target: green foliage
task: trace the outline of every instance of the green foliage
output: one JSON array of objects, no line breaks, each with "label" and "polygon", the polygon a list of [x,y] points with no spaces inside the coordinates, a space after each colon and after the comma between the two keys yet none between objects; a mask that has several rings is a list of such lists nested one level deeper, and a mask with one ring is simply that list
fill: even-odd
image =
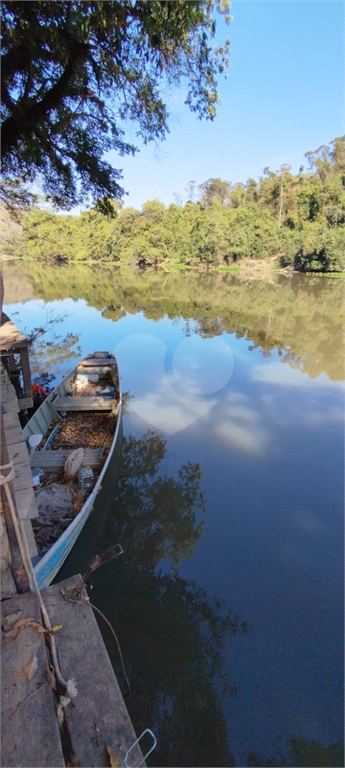
[{"label": "green foliage", "polygon": [[137,133],[145,142],[163,138],[168,130],[168,115],[163,96],[167,82],[183,83],[187,86],[186,103],[198,116],[213,119],[218,98],[216,78],[228,65],[229,40],[217,49],[212,49],[212,39],[215,34],[214,8],[229,22],[228,2],[209,0],[188,2],[128,0],[49,2],[41,1],[5,0],[2,4],[2,100],[3,104],[2,145],[3,172],[10,179],[20,177],[30,182],[38,175],[43,178],[43,188],[55,205],[67,209],[78,203],[92,199],[106,213],[112,212],[109,198],[122,197],[123,191],[119,184],[121,173],[104,160],[104,153],[112,149],[120,155],[136,153],[136,147],[126,142],[124,136],[124,124],[130,120],[137,125]]},{"label": "green foliage", "polygon": [[216,178],[211,178],[199,187],[201,193],[201,203],[206,206],[212,205],[213,201],[218,200],[223,206],[230,200],[230,191],[231,187],[229,182]]},{"label": "green foliage", "polygon": [[18,178],[15,179],[5,178],[0,181],[0,201],[6,214],[7,213],[14,222],[19,223],[21,222],[22,212],[29,207],[37,204],[38,198],[36,194],[29,192],[23,183],[22,179]]},{"label": "green foliage", "polygon": [[[211,178],[201,186],[201,199],[194,203],[189,200],[184,206],[173,204],[166,207],[158,200],[147,201],[139,212],[130,208],[121,208],[119,203],[112,202],[112,215],[106,216],[93,209],[76,217],[54,215],[45,211],[34,210],[26,213],[20,239],[10,247],[11,254],[45,260],[111,261],[132,267],[150,265],[217,267],[230,267],[246,260],[276,260],[281,266],[304,272],[342,272],[344,268],[343,252],[344,232],[344,198],[343,139],[334,139],[329,148],[322,148],[322,160],[319,150],[309,158],[314,170],[305,174],[292,175],[289,166],[283,164],[276,174],[266,169],[258,183],[250,178],[245,186]],[[189,182],[188,191],[190,198],[194,195],[194,182]]]}]

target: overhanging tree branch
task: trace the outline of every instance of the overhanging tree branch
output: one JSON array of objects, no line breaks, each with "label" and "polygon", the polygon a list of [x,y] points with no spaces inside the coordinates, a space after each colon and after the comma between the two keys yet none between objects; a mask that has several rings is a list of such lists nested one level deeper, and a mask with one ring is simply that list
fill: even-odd
[{"label": "overhanging tree branch", "polygon": [[[132,153],[135,149],[125,141],[123,127],[119,121],[133,122],[144,142],[164,138],[167,129],[167,111],[162,94],[166,83],[189,81],[188,105],[200,115],[212,118],[217,101],[216,76],[227,52],[227,44],[216,53],[209,44],[214,34],[212,14],[213,0],[191,0],[182,4],[172,0],[145,2],[141,0],[77,0],[46,2],[42,0],[3,0],[1,8],[2,18],[3,101],[2,150],[3,171],[9,177],[33,178],[37,175],[43,176],[45,190],[66,209],[83,200],[97,202],[99,194],[110,197],[122,193],[116,181],[122,174],[101,159],[110,148],[122,154]],[[50,175],[52,158],[58,150],[58,155],[72,158],[69,182],[63,169]],[[227,0],[215,0],[215,5],[227,21]]]},{"label": "overhanging tree branch", "polygon": [[66,89],[73,78],[75,74],[75,68],[78,61],[86,57],[88,50],[88,46],[84,44],[78,44],[75,49],[59,79],[53,86],[43,97],[39,102],[34,103],[29,107],[19,103],[11,116],[4,121],[2,128],[2,151],[4,155],[14,149],[21,138],[26,135],[41,119],[46,117],[50,111],[57,107],[66,93]]}]

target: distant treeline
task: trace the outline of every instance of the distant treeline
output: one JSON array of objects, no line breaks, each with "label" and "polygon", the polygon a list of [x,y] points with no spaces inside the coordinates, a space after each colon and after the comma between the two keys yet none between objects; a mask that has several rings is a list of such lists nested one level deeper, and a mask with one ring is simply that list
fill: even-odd
[{"label": "distant treeline", "polygon": [[220,179],[210,179],[198,187],[191,181],[188,186],[189,198],[184,205],[182,199],[166,207],[156,199],[145,203],[140,211],[122,207],[114,201],[114,218],[105,216],[93,209],[77,216],[53,214],[41,209],[32,209],[24,214],[21,232],[8,248],[10,254],[37,260],[78,261],[92,260],[137,265],[233,266],[249,259],[261,260],[276,259],[279,265],[301,271],[343,271],[345,154],[345,137],[340,137],[312,152],[307,152],[308,170],[301,166],[298,175],[291,174],[291,167],[285,164],[276,172],[265,169],[259,181],[250,178],[246,184],[238,183],[233,185]]}]

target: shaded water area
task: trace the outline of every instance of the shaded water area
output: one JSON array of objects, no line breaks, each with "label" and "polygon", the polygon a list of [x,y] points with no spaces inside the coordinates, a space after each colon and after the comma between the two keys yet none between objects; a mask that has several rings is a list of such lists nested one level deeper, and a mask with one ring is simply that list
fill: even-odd
[{"label": "shaded water area", "polygon": [[[136,275],[108,267],[82,266],[54,267],[15,262],[5,267],[5,309],[24,333],[41,326],[51,330],[36,341],[33,369],[35,376],[56,383],[81,355],[100,349],[116,353],[126,398],[121,478],[108,477],[96,507],[58,579],[85,569],[90,558],[119,542],[125,551],[121,558],[104,565],[90,577],[89,597],[111,622],[119,639],[132,690],[125,700],[137,734],[149,726],[157,736],[158,747],[148,760],[149,766],[343,765],[340,744],[343,738],[343,342],[344,310],[342,281],[298,275],[264,282],[226,274],[144,272]],[[124,694],[126,686],[114,640],[100,618],[100,626]]]}]

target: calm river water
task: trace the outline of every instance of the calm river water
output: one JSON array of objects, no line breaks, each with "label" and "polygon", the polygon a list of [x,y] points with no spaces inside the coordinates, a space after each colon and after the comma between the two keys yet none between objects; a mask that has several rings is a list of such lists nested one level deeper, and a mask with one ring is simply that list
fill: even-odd
[{"label": "calm river water", "polygon": [[[159,744],[148,760],[149,766],[341,765],[338,746],[343,737],[343,337],[343,281],[296,275],[266,282],[226,274],[156,273],[130,274],[111,267],[54,266],[12,263],[5,265],[5,310],[23,332],[39,327],[49,330],[37,339],[32,368],[36,377],[47,373],[57,383],[80,356],[98,349],[116,353],[127,402],[124,426],[122,477],[115,492],[103,496],[58,579],[85,569],[91,556],[120,541],[125,555],[99,569],[91,578],[90,597],[112,623],[119,639],[132,691],[125,699],[137,733],[152,728]],[[100,619],[100,625],[123,692],[127,690],[113,638]]]}]

